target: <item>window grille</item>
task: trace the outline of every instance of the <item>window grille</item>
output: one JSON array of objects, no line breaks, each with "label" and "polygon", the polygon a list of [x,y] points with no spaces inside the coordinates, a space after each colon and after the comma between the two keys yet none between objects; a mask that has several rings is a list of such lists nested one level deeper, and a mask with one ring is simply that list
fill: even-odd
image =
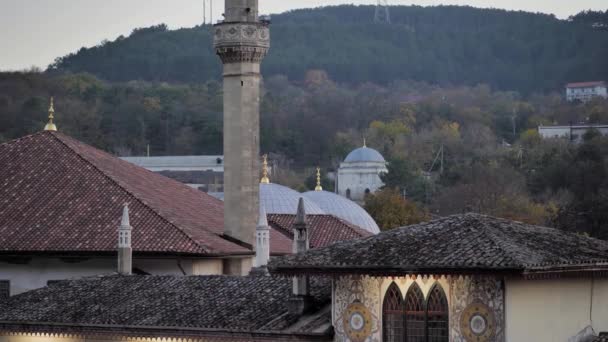
[{"label": "window grille", "polygon": [[395,283],[392,283],[388,290],[384,299],[383,308],[383,341],[388,342],[402,342],[405,336],[404,333],[404,314],[403,316],[404,308],[402,295],[398,287]]}]

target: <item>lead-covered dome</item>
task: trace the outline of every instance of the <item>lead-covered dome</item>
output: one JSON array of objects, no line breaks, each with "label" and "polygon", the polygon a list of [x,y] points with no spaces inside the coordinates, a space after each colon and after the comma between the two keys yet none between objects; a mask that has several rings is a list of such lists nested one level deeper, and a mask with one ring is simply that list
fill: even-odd
[{"label": "lead-covered dome", "polygon": [[305,199],[307,199],[313,202],[317,205],[326,213],[337,217],[366,230],[374,234],[378,234],[380,230],[377,224],[371,216],[360,206],[354,202],[337,194],[325,191],[310,191],[303,194]]},{"label": "lead-covered dome", "polygon": [[385,162],[384,158],[377,150],[363,146],[365,147],[358,148],[349,153],[344,162]]},{"label": "lead-covered dome", "polygon": [[270,183],[261,183],[259,197],[261,205],[262,203],[267,214],[290,214],[295,215],[297,212],[298,203],[300,198],[304,198],[304,205],[306,214],[326,214],[319,206],[299,192],[282,185]]}]

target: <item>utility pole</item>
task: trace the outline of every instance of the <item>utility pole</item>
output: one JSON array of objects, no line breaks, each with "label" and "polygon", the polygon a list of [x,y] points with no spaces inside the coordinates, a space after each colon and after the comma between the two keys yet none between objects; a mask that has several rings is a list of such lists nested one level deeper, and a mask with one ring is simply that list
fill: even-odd
[{"label": "utility pole", "polygon": [[391,23],[389,6],[388,5],[388,0],[378,0],[375,12],[374,21],[376,23],[380,23],[389,24]]}]

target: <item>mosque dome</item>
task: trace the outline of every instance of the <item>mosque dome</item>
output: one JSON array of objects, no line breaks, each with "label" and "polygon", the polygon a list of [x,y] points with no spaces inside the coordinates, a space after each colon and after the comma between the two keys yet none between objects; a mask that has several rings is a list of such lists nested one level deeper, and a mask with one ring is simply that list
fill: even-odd
[{"label": "mosque dome", "polygon": [[310,191],[303,194],[305,199],[312,201],[322,209],[326,213],[342,219],[354,225],[364,229],[374,234],[378,234],[380,230],[378,226],[371,216],[360,206],[354,202],[337,194],[325,191]]},{"label": "mosque dome", "polygon": [[384,157],[376,150],[365,146],[364,147],[358,148],[349,153],[344,162],[350,163],[355,162],[379,162],[384,163],[385,161]]},{"label": "mosque dome", "polygon": [[260,194],[259,192],[260,203],[264,205],[264,208],[267,214],[289,214],[296,215],[298,204],[300,198],[304,198],[304,205],[306,214],[325,214],[325,212],[315,203],[311,200],[306,198],[301,193],[282,185],[271,183],[261,183],[260,186]]}]

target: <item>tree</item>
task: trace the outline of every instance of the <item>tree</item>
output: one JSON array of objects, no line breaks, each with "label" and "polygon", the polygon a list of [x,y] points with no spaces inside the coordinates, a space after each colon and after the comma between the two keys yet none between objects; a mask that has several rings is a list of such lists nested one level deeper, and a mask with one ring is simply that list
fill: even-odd
[{"label": "tree", "polygon": [[420,223],[429,219],[429,215],[423,210],[418,207],[414,202],[404,199],[397,190],[387,188],[373,194],[366,196],[365,203],[365,208],[378,224],[382,230],[389,230],[398,227]]}]

